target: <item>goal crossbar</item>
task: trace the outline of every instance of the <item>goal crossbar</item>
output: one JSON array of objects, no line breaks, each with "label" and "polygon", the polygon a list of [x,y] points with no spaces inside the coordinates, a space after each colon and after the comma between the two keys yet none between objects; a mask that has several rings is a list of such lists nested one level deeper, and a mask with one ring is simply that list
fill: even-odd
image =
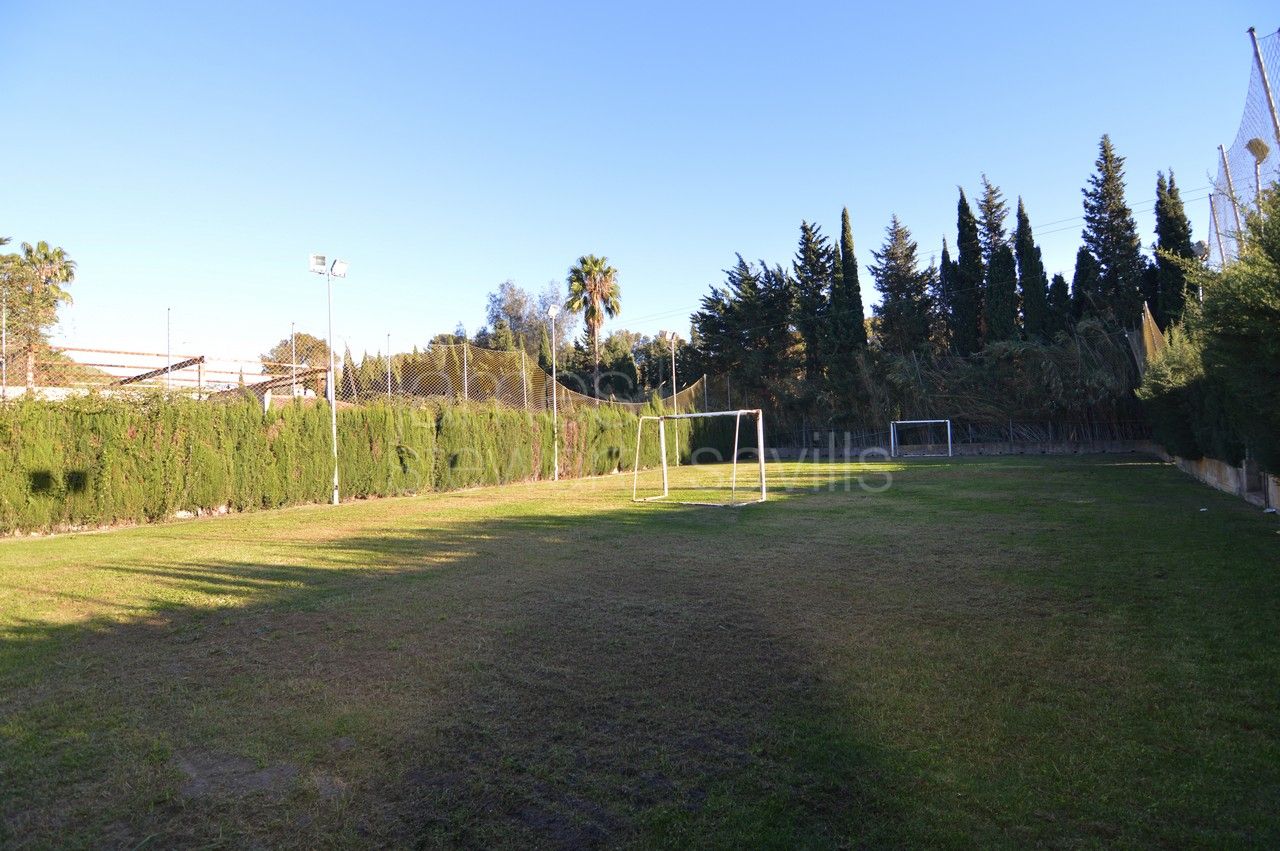
[{"label": "goal crossbar", "polygon": [[[740,409],[727,411],[661,414],[640,416],[637,426],[636,448],[633,475],[632,502],[648,502],[666,500],[670,494],[666,444],[665,424],[667,420],[693,419],[734,416],[734,433],[730,488],[730,499],[729,503],[672,500],[678,504],[706,506],[737,506],[767,501],[763,422],[763,413],[761,409]],[[755,418],[757,446],[756,450],[759,475],[759,497],[751,500],[736,501],[737,472],[741,423],[743,415]],[[662,494],[645,497],[638,497],[638,483],[640,468],[640,456],[643,428],[646,421],[657,422],[662,476]]]}]

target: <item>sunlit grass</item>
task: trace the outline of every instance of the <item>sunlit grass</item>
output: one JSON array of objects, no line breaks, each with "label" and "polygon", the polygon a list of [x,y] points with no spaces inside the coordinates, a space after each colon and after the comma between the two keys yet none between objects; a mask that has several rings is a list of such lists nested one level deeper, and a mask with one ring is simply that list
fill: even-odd
[{"label": "sunlit grass", "polygon": [[[1274,577],[1280,538],[1275,521],[1162,465],[1133,459],[923,460],[883,465],[770,464],[768,503],[730,508],[679,505],[679,501],[725,501],[728,466],[672,469],[668,501],[632,503],[630,475],[285,510],[141,528],[0,543],[0,840],[17,845],[254,844],[680,845],[1019,844],[1275,844],[1274,793],[1280,781],[1280,595]],[[736,498],[754,498],[756,467],[741,463]]]}]

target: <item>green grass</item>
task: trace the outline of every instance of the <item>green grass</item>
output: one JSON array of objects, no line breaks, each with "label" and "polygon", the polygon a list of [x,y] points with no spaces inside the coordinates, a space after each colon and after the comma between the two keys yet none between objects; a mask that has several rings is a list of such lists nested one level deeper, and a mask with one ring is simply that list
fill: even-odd
[{"label": "green grass", "polygon": [[[0,542],[0,843],[22,847],[459,845],[542,846],[1154,845],[1280,845],[1280,524],[1157,463],[1128,458],[922,460],[902,465],[772,464],[770,503],[729,509],[630,502],[630,476],[536,484],[271,512],[92,534]],[[673,470],[673,495],[717,492],[723,468]],[[848,477],[877,486],[891,472],[892,488],[868,493]]]}]

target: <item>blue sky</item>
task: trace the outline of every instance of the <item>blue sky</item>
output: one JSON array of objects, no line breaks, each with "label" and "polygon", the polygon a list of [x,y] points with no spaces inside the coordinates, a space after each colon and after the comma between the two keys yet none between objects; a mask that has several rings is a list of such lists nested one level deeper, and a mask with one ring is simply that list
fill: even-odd
[{"label": "blue sky", "polygon": [[81,267],[57,338],[79,345],[163,351],[165,307],[173,307],[175,351],[251,356],[298,329],[324,332],[324,282],[305,271],[312,250],[347,258],[352,272],[337,290],[337,336],[355,349],[407,348],[461,322],[471,331],[482,323],[485,295],[505,279],[539,290],[584,253],[606,254],[620,271],[624,311],[613,327],[687,330],[687,316],[737,253],[773,261],[790,260],[801,219],[818,220],[830,234],[847,204],[864,270],[892,212],[912,228],[926,261],[953,232],[957,183],[975,193],[983,171],[1012,198],[1023,195],[1051,271],[1069,272],[1080,233],[1080,194],[1105,131],[1128,159],[1129,197],[1148,243],[1156,169],[1175,169],[1198,238],[1204,237],[1216,145],[1234,138],[1251,64],[1246,27],[1272,32],[1280,19],[1271,3],[1204,3],[825,4],[360,4],[10,3],[0,6],[0,73],[7,101],[0,235],[62,244]]}]

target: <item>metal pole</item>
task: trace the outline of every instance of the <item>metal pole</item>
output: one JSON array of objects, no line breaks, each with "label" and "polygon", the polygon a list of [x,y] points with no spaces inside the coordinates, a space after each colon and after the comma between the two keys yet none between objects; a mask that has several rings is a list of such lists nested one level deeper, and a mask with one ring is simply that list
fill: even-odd
[{"label": "metal pole", "polygon": [[387,352],[386,387],[388,403],[391,403],[392,385],[391,352],[390,339],[390,335],[388,332],[387,337]]},{"label": "metal pole", "polygon": [[1211,219],[1213,227],[1220,253],[1221,262],[1225,266],[1227,262],[1221,231],[1216,212],[1216,206],[1214,203],[1214,196],[1211,192],[1209,198],[1211,213]]},{"label": "metal pole", "polygon": [[765,466],[765,449],[762,411],[756,411],[757,439],[757,446],[760,484],[761,490],[761,501],[767,500],[767,488]]},{"label": "metal pole", "polygon": [[[672,409],[674,413],[679,413],[677,397],[676,366],[676,333],[672,332],[670,338],[672,369]],[[674,440],[675,444],[675,466],[680,466],[679,421],[675,422]]]},{"label": "metal pole", "polygon": [[0,306],[0,400],[7,401],[7,305],[8,283],[6,279],[3,295],[3,302]]},{"label": "metal pole", "polygon": [[331,437],[333,464],[332,505],[338,505],[340,501],[339,492],[339,481],[336,406],[335,372],[333,338],[332,307],[332,292],[330,271],[326,269],[326,275],[328,302],[328,392],[331,416]]},{"label": "metal pole", "polygon": [[1265,64],[1261,55],[1257,39],[1255,29],[1251,26],[1248,31],[1251,40],[1256,63],[1260,72],[1263,87],[1277,143],[1280,143],[1280,117],[1277,113],[1277,109]]},{"label": "metal pole", "polygon": [[741,415],[739,411],[735,416],[735,431],[733,445],[733,455],[731,465],[731,503],[736,501],[736,476],[739,448],[739,439]]},{"label": "metal pole", "polygon": [[706,374],[702,377],[704,396],[704,411],[709,410],[708,389],[708,379]]},{"label": "metal pole", "polygon": [[297,397],[296,376],[296,367],[297,363],[296,350],[296,336],[295,323],[291,321],[291,334],[290,338],[291,344],[291,396]]},{"label": "metal pole", "polygon": [[464,401],[469,401],[468,368],[469,360],[468,352],[469,348],[469,343],[464,340],[462,344],[463,348],[463,379]]},{"label": "metal pole", "polygon": [[1238,243],[1240,235],[1243,231],[1237,199],[1232,176],[1229,165],[1227,153],[1224,146],[1220,144],[1219,148],[1228,186],[1229,193],[1234,215],[1237,230],[1235,235]]},{"label": "metal pole", "polygon": [[551,334],[553,367],[552,376],[553,420],[553,481],[558,481],[558,393],[557,370],[556,336],[555,317],[551,316]]},{"label": "metal pole", "polygon": [[528,381],[525,350],[522,347],[520,351],[521,356],[522,392],[524,410],[528,411]]},{"label": "metal pole", "polygon": [[659,433],[660,453],[662,461],[663,497],[669,496],[668,467],[666,457],[665,422],[665,417],[658,419],[659,425]]}]

